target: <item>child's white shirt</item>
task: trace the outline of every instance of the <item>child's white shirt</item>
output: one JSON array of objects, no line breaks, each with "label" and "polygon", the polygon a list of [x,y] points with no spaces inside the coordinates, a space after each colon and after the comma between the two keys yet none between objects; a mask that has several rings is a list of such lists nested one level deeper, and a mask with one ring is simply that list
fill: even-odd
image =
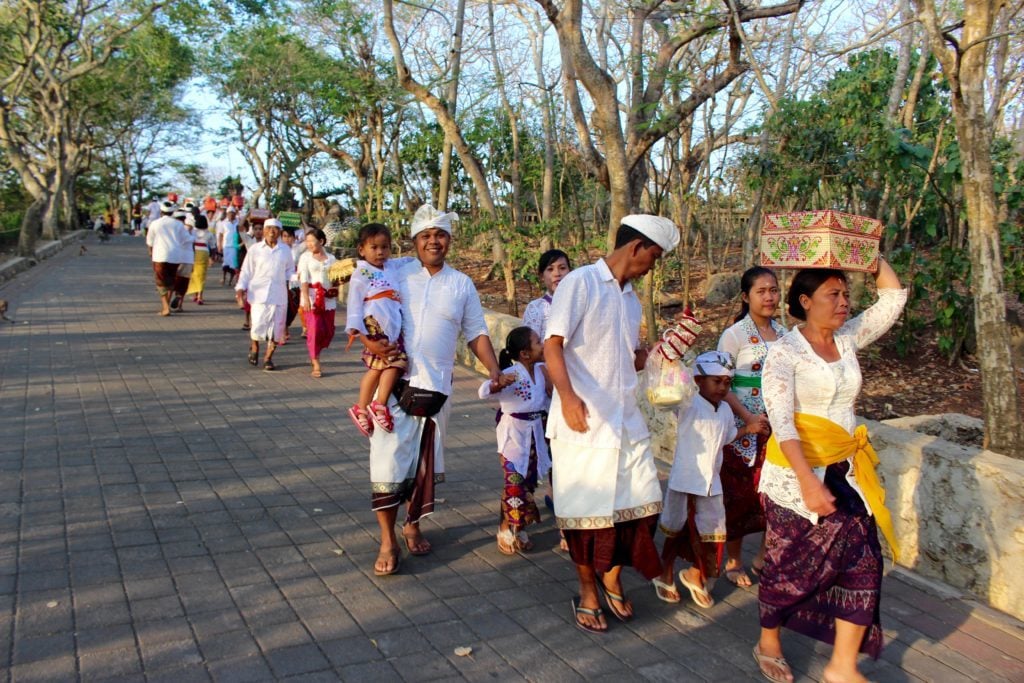
[{"label": "child's white shirt", "polygon": [[550,456],[544,436],[544,428],[541,416],[528,420],[512,417],[513,413],[520,414],[546,411],[548,400],[542,363],[535,363],[533,378],[521,363],[516,362],[503,373],[516,372],[517,380],[497,393],[490,393],[490,380],[484,382],[479,389],[480,398],[499,402],[502,414],[496,428],[498,451],[510,462],[518,473],[524,476],[528,474],[531,445],[536,448],[538,478],[546,477],[551,465]]},{"label": "child's white shirt", "polygon": [[723,459],[723,447],[734,440],[737,434],[733,413],[726,401],[721,401],[717,409],[698,393],[688,409],[679,417],[677,431],[677,443],[668,485],[671,490],[703,496],[714,496],[722,493],[720,471]]},{"label": "child's white shirt", "polygon": [[[399,291],[399,270],[413,259],[408,257],[402,258],[388,259],[380,269],[364,260],[358,260],[349,284],[347,306],[346,329],[368,335],[364,322],[364,317],[373,316],[390,342],[397,341],[402,330],[402,308]],[[372,298],[389,291],[394,292],[394,298],[385,297]]]}]

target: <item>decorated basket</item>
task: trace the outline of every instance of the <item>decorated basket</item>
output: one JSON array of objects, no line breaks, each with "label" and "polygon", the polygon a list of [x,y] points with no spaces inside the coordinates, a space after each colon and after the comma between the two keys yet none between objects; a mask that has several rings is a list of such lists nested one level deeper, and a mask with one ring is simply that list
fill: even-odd
[{"label": "decorated basket", "polygon": [[760,239],[761,264],[768,267],[788,269],[829,268],[852,271],[875,272],[878,266],[879,247],[883,226],[879,220],[830,210],[765,214]]},{"label": "decorated basket", "polygon": [[336,287],[349,282],[356,267],[356,259],[352,258],[339,259],[329,267],[328,274],[328,278]]},{"label": "decorated basket", "polygon": [[277,217],[284,228],[299,228],[302,224],[302,217],[300,213],[296,212],[289,212],[283,211],[278,213]]}]

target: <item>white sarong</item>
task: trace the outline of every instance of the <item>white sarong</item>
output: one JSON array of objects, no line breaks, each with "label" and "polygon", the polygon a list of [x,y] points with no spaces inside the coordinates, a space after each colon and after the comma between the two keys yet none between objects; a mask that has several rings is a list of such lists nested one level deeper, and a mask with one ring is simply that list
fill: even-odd
[{"label": "white sarong", "polygon": [[662,508],[662,492],[648,437],[630,445],[624,436],[620,448],[599,448],[553,439],[550,447],[553,463],[552,477],[557,527],[568,530],[592,530],[612,527],[617,523],[626,522],[658,514]]},{"label": "white sarong", "polygon": [[250,338],[255,341],[273,341],[279,343],[284,341],[287,310],[287,305],[279,305],[263,303],[251,303],[251,321]]}]

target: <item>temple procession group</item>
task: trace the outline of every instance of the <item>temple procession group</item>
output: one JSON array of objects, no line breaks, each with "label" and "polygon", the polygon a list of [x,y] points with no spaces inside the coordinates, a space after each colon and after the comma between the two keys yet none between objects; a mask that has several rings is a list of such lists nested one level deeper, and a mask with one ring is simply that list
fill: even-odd
[{"label": "temple procession group", "polygon": [[[621,583],[621,568],[631,566],[648,580],[660,601],[679,603],[686,592],[699,608],[711,608],[716,578],[747,588],[757,577],[761,631],[752,653],[762,674],[771,681],[793,681],[779,629],[784,626],[834,646],[823,681],[860,681],[858,653],[878,657],[882,644],[879,610],[883,555],[879,532],[898,554],[866,430],[855,423],[854,405],[863,381],[856,353],[882,336],[896,322],[908,297],[892,268],[882,259],[875,275],[878,302],[853,317],[846,274],[824,267],[797,271],[782,302],[775,272],[755,266],[741,276],[741,313],[712,349],[694,347],[700,324],[687,312],[678,315],[653,350],[640,341],[641,304],[632,284],[679,244],[679,229],[667,218],[642,214],[623,217],[611,253],[575,270],[567,254],[556,249],[540,255],[537,272],[546,292],[527,306],[522,325],[511,331],[496,354],[473,280],[446,262],[458,217],[424,205],[410,218],[415,257],[391,258],[393,231],[378,222],[360,227],[357,261],[336,261],[320,228],[286,228],[274,217],[255,225],[235,207],[179,205],[169,196],[147,221],[146,236],[163,317],[182,310],[187,297],[201,306],[209,264],[221,263],[221,285],[233,287],[249,334],[248,363],[274,372],[273,354],[299,316],[312,376],[321,377],[320,353],[332,343],[339,294],[348,283],[344,332],[350,345],[359,340],[365,373],[347,414],[369,443],[371,505],[380,526],[380,548],[373,569],[379,577],[399,572],[404,553],[422,557],[433,550],[419,523],[434,510],[436,486],[443,482],[457,341],[461,334],[489,374],[477,393],[497,407],[496,440],[503,480],[497,546],[503,554],[527,553],[535,547],[526,530],[542,516],[533,494],[547,484],[562,547],[576,566],[580,589],[571,604],[572,621],[587,633],[604,634],[611,618],[625,622],[638,617]],[[675,456],[664,492],[654,462],[648,425],[638,403],[638,372],[659,352],[663,362],[685,363],[696,387],[691,400],[679,405]],[[747,568],[740,549],[747,535],[760,535],[760,547]],[[782,303],[796,325],[788,331],[775,318]]]}]

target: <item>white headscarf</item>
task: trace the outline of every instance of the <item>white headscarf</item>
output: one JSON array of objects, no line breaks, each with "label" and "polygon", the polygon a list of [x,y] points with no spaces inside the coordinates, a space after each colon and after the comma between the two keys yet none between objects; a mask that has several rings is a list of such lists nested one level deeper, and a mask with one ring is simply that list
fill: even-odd
[{"label": "white headscarf", "polygon": [[625,216],[619,224],[630,227],[644,235],[661,247],[665,253],[672,251],[677,247],[680,241],[679,231],[674,222],[667,218],[645,214],[634,214]]},{"label": "white headscarf", "polygon": [[426,229],[433,228],[439,228],[452,235],[452,222],[459,220],[458,214],[454,212],[446,213],[442,213],[430,205],[423,205],[416,211],[412,220],[411,231],[411,237],[415,237],[420,232]]},{"label": "white headscarf", "polygon": [[713,351],[709,351],[701,354],[694,360],[693,371],[694,376],[727,376],[732,377],[734,374],[734,367],[731,355],[725,352]]}]

